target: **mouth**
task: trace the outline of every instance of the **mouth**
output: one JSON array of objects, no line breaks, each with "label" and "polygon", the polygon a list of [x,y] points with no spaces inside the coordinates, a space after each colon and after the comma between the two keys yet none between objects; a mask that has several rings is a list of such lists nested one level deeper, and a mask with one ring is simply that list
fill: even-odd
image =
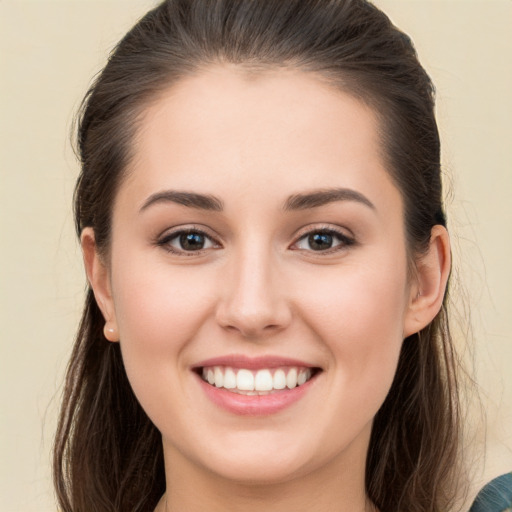
[{"label": "mouth", "polygon": [[249,396],[262,396],[285,392],[302,386],[308,382],[322,370],[316,367],[296,366],[285,366],[262,368],[258,369],[220,365],[205,366],[196,368],[196,372],[204,382],[215,388],[221,388],[232,393]]},{"label": "mouth", "polygon": [[196,375],[199,384],[205,395],[213,404],[230,413],[240,416],[264,417],[272,414],[276,414],[301,401],[306,396],[310,396],[317,383],[319,374],[323,372],[323,368],[295,359],[278,356],[249,357],[239,354],[232,354],[202,361],[198,363],[191,368]]}]

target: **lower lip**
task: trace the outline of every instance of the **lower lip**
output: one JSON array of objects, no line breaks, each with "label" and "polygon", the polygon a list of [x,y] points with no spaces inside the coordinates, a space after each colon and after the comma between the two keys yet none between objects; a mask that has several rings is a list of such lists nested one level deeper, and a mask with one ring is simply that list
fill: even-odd
[{"label": "lower lip", "polygon": [[314,375],[309,381],[300,386],[290,389],[282,390],[266,395],[244,395],[228,391],[224,388],[218,388],[207,383],[198,375],[197,377],[204,392],[211,401],[222,408],[234,414],[249,416],[263,416],[277,413],[285,409],[300,400],[311,388],[318,375]]}]

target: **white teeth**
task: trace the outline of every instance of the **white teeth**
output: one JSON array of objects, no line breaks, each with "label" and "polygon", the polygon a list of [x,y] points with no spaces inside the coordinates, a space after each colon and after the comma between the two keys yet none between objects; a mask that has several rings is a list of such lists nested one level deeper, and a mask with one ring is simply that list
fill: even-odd
[{"label": "white teeth", "polygon": [[269,370],[259,370],[256,374],[255,378],[254,389],[258,391],[268,391],[273,389],[273,379],[271,374]]},{"label": "white teeth", "polygon": [[286,386],[286,375],[284,371],[280,369],[274,373],[273,380],[273,388],[279,390],[284,389]]},{"label": "white teeth", "polygon": [[286,367],[273,370],[269,369],[262,369],[257,371],[253,371],[248,369],[234,369],[230,367],[216,366],[212,367],[204,367],[202,371],[202,379],[215,387],[228,389],[234,392],[249,395],[264,395],[287,388],[292,389],[305,383],[312,377],[312,370],[308,368]]},{"label": "white teeth", "polygon": [[297,386],[297,372],[296,368],[291,368],[286,377],[286,384],[289,389],[291,389]]},{"label": "white teeth", "polygon": [[224,373],[223,373],[221,368],[219,367],[215,367],[214,372],[215,386],[218,387],[223,387],[224,383]]},{"label": "white teeth", "polygon": [[297,381],[297,385],[299,386],[305,383],[308,379],[308,375],[307,370],[301,370],[298,375]]},{"label": "white teeth", "polygon": [[224,374],[224,388],[228,389],[232,389],[237,387],[237,378],[235,373],[231,368],[227,368]]},{"label": "white teeth", "polygon": [[242,369],[237,372],[237,388],[241,390],[248,391],[254,391],[254,377],[251,371]]}]

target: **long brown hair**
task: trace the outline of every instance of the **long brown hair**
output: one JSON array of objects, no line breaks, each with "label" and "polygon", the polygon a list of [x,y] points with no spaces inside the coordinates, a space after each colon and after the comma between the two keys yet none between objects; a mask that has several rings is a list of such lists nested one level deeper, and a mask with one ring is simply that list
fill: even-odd
[{"label": "long brown hair", "polygon": [[[93,227],[98,249],[108,255],[113,200],[131,162],[140,116],[147,105],[184,76],[214,63],[227,62],[257,69],[287,66],[311,72],[371,106],[379,117],[383,152],[387,167],[404,200],[406,232],[411,261],[427,249],[433,225],[446,225],[442,202],[439,135],[434,115],[434,87],[418,60],[411,40],[368,0],[167,0],[145,15],[120,42],[85,97],[79,117],[78,150],[82,168],[75,190],[75,214],[77,235],[86,227]],[[103,319],[90,288],[68,370],[54,453],[54,480],[61,509],[76,512],[153,510],[166,487],[160,434],[139,405],[127,380],[118,344],[107,343],[103,335]],[[435,320],[420,332],[405,339],[393,385],[374,422],[366,465],[366,490],[370,499],[383,512],[446,512],[452,504],[456,485],[460,419],[456,363],[444,305]]]}]

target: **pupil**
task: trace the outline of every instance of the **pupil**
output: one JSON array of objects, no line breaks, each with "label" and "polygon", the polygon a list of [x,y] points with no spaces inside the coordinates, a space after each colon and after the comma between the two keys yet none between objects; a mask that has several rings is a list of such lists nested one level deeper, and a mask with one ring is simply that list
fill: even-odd
[{"label": "pupil", "polygon": [[309,235],[309,240],[310,247],[314,250],[321,250],[331,248],[333,240],[331,235],[327,233],[317,233],[315,234]]},{"label": "pupil", "polygon": [[205,243],[204,236],[198,233],[188,233],[180,235],[180,243],[183,249],[188,250],[199,250],[203,248]]}]

